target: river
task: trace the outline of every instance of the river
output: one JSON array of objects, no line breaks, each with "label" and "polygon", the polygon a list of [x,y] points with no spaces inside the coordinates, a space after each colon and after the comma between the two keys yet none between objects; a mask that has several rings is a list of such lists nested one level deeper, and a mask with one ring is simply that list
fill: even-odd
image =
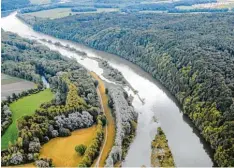
[{"label": "river", "polygon": [[[53,42],[59,42],[64,46],[68,45],[86,53],[91,57],[96,57],[104,59],[108,61],[110,65],[122,72],[127,81],[138,91],[139,96],[146,102],[143,104],[137,95],[134,95],[133,104],[134,108],[139,114],[137,132],[136,136],[122,165],[129,167],[134,166],[138,167],[143,165],[150,166],[151,142],[155,135],[158,126],[161,126],[167,137],[169,146],[172,152],[176,166],[184,166],[188,167],[193,166],[212,167],[213,163],[210,156],[211,151],[209,147],[199,136],[196,130],[188,119],[188,118],[184,116],[176,102],[170,94],[155,80],[152,77],[137,66],[119,57],[100,51],[98,51],[82,45],[68,41],[55,38],[41,33],[35,32],[32,28],[21,21],[15,16],[16,12],[10,15],[1,19],[2,27],[4,30],[13,32],[23,37],[35,40],[39,42],[53,50],[60,52],[64,56],[76,58],[78,62],[91,71],[93,71],[97,74],[104,80],[109,81],[102,76],[103,69],[98,66],[98,62],[89,58],[84,58],[76,53],[66,49],[40,40],[41,39],[51,40]],[[157,123],[152,119],[156,117],[158,121]]]}]

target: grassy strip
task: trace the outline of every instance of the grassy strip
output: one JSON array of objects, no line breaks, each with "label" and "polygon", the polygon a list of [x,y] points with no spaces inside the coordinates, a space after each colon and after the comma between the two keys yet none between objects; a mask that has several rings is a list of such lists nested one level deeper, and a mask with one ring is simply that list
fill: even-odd
[{"label": "grassy strip", "polygon": [[35,110],[43,103],[52,100],[53,96],[52,92],[48,89],[45,90],[40,92],[36,94],[33,94],[29,96],[27,96],[16,101],[11,104],[10,105],[10,109],[12,112],[12,118],[13,122],[12,123],[8,128],[4,134],[1,138],[1,149],[5,149],[9,146],[8,145],[9,142],[14,143],[14,142],[17,138],[18,135],[17,122],[18,119],[25,115],[30,115],[34,114]]},{"label": "grassy strip", "polygon": [[151,144],[152,151],[151,156],[151,166],[154,167],[173,167],[175,166],[172,154],[167,143],[167,140],[165,135],[160,126],[158,129],[158,130],[157,134]]},{"label": "grassy strip", "polygon": [[[105,92],[105,87],[104,83],[100,78],[100,77],[93,72],[91,72],[91,75],[97,80],[99,84],[98,83],[98,88],[100,92],[102,101],[103,103],[104,111],[107,121],[107,132],[108,136],[107,138],[106,145],[102,148],[104,148],[102,154],[99,164],[99,167],[104,167],[106,158],[108,157],[109,153],[111,150],[114,144],[115,134],[115,124],[114,119],[111,113],[111,110],[108,105],[108,96]],[[105,133],[106,135],[106,132]]]}]

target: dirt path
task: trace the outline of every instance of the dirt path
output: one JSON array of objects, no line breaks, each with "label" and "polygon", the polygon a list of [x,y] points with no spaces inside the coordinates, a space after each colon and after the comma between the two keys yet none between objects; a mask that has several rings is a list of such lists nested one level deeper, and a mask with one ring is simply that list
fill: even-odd
[{"label": "dirt path", "polygon": [[[105,137],[104,141],[103,146],[99,155],[96,162],[95,167],[99,167],[100,160],[103,153],[104,148],[106,145],[108,134],[108,130],[106,125],[105,130]],[[100,103],[101,101],[102,110],[104,113],[105,114],[106,114],[105,109],[104,109],[101,95],[99,89],[97,89],[97,92],[99,97]]]},{"label": "dirt path", "polygon": [[108,97],[105,92],[105,88],[104,83],[94,72],[91,72],[91,75],[97,80],[98,80],[99,85],[98,86],[97,92],[101,103],[102,109],[107,119],[107,125],[105,128],[105,139],[100,153],[98,159],[97,157],[96,162],[94,165],[94,167],[104,167],[106,158],[107,158],[110,151],[114,144],[115,132],[115,124],[114,119],[112,116],[111,111],[108,105]]}]

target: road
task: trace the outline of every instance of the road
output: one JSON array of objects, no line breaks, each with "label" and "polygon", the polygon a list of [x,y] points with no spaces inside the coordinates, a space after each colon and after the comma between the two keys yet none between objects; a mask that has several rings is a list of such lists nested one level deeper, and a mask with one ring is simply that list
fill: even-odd
[{"label": "road", "polygon": [[[107,126],[105,126],[105,137],[103,145],[100,153],[97,159],[96,163],[94,167],[99,167],[99,164],[103,151],[107,141],[108,133]],[[106,117],[106,115],[105,110],[103,105],[102,98],[98,87],[97,90],[97,91],[101,106],[102,110]]]}]

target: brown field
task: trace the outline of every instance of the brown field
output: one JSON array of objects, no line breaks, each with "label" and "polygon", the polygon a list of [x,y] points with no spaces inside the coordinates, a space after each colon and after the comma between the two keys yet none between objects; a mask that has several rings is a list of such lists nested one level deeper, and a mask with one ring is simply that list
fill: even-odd
[{"label": "brown field", "polygon": [[[113,144],[114,146],[115,132],[115,123],[111,113],[111,110],[108,105],[108,97],[105,93],[105,89],[104,82],[93,72],[91,72],[91,74],[99,83],[98,88],[100,92],[103,104],[104,112],[106,116],[107,120],[107,130],[108,134],[106,142],[106,145],[104,147],[100,161],[98,166],[100,167],[104,167],[106,158],[107,158],[110,151],[111,151]],[[92,164],[95,165],[95,164],[96,163]],[[105,133],[106,135],[106,132]]]},{"label": "brown field", "polygon": [[88,146],[93,138],[94,138],[96,130],[96,125],[93,126],[88,128],[82,129],[77,130],[72,132],[72,135],[68,137],[61,137],[55,138],[51,140],[43,146],[40,152],[40,157],[45,157],[50,158],[53,160],[53,164],[57,167],[77,167],[78,163],[83,158],[77,154],[75,150],[75,146],[81,144]]},{"label": "brown field", "polygon": [[1,94],[1,98],[2,100],[6,99],[6,98],[14,93],[19,93],[25,90],[32,89],[30,88],[35,88],[36,86],[37,85],[32,82],[28,81],[18,78],[3,74],[1,74],[1,90],[2,90]]}]

